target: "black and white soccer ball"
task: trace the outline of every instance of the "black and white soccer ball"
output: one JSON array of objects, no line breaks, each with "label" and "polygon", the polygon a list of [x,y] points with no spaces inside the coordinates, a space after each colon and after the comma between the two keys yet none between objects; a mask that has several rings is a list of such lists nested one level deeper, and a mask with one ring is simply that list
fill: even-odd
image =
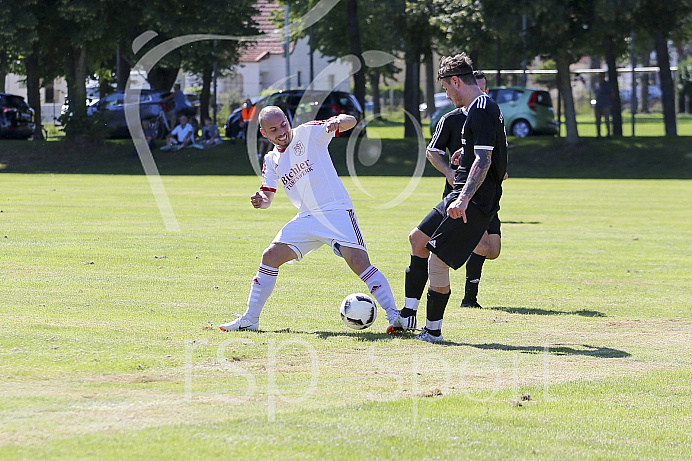
[{"label": "black and white soccer ball", "polygon": [[377,313],[377,307],[374,301],[369,295],[361,293],[352,293],[345,297],[340,306],[340,311],[342,320],[346,326],[353,329],[360,330],[367,328],[373,324],[376,319]]}]

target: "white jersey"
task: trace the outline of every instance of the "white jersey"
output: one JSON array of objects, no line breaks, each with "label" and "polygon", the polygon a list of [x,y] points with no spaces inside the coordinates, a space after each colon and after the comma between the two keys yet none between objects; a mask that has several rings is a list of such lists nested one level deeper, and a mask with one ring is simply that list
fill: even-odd
[{"label": "white jersey", "polygon": [[281,182],[288,198],[298,210],[298,216],[304,216],[313,213],[340,209],[344,210],[353,209],[350,197],[338,176],[328,150],[328,146],[336,132],[327,132],[325,125],[328,121],[312,121],[293,129],[293,139],[287,148],[281,152],[277,147],[265,155],[261,190],[275,192]]}]

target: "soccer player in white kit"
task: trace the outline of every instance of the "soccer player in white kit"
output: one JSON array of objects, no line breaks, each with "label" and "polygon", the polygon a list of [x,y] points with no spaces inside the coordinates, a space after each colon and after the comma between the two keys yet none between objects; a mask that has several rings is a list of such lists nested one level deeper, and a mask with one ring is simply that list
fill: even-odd
[{"label": "soccer player in white kit", "polygon": [[390,286],[385,276],[371,264],[357,221],[350,198],[333,165],[328,149],[331,139],[340,132],[352,129],[358,121],[353,116],[342,114],[323,121],[308,122],[293,129],[281,109],[275,106],[266,106],[259,114],[260,133],[275,145],[274,149],[265,155],[261,188],[250,198],[254,208],[266,210],[271,204],[280,182],[289,199],[298,210],[298,214],[281,229],[267,249],[263,252],[261,263],[251,285],[246,312],[234,321],[220,325],[220,329],[225,331],[258,330],[260,312],[275,287],[280,265],[293,260],[300,260],[310,252],[325,244],[329,245],[367,285],[369,291],[386,312],[390,325],[387,331],[392,332],[391,324],[398,320],[398,313]]}]

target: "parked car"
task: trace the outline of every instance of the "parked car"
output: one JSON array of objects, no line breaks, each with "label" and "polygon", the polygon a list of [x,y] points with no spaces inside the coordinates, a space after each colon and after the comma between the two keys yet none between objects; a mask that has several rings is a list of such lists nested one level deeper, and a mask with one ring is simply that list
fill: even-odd
[{"label": "parked car", "polygon": [[26,139],[32,136],[35,130],[34,111],[25,101],[23,97],[16,95],[5,93],[0,93],[0,137],[9,137]]},{"label": "parked car", "polygon": [[[524,137],[534,134],[557,134],[557,124],[555,119],[551,96],[546,90],[518,87],[498,87],[489,89],[489,96],[497,102],[503,114],[505,126],[509,135]],[[430,123],[432,132],[442,116],[455,107],[451,103],[434,113]]]},{"label": "parked car", "polygon": [[[451,103],[447,98],[446,93],[442,93],[435,93],[434,96],[435,106],[435,110],[438,110],[447,105]],[[419,111],[424,113],[427,109],[427,103],[425,102],[419,105]]]},{"label": "parked car", "polygon": [[[660,87],[656,85],[648,85],[648,98],[649,104],[657,103],[662,97],[662,91]],[[620,97],[622,107],[628,106],[631,102],[632,94],[632,89],[620,89]],[[641,98],[642,87],[637,87],[637,91],[638,103],[641,104]],[[595,100],[593,100],[591,105],[595,105]]]},{"label": "parked car", "polygon": [[[336,115],[343,114],[353,115],[358,121],[357,127],[362,128],[361,135],[365,134],[365,118],[363,110],[355,97],[351,93],[340,91],[298,90],[279,91],[271,95],[260,98],[255,98],[251,100],[258,110],[269,105],[275,105],[287,110],[294,126],[313,120],[324,120]],[[226,137],[234,137],[239,132],[240,108],[229,115],[225,127]],[[350,130],[343,134],[347,136],[354,130]]]},{"label": "parked car", "polygon": [[[98,102],[100,98],[100,91],[99,87],[86,87],[86,103],[87,107],[94,104]],[[69,110],[69,101],[67,97],[61,108],[61,115],[66,114]],[[111,92],[113,89],[111,87]]]},{"label": "parked car", "polygon": [[534,134],[547,134],[554,135],[558,133],[550,93],[543,90],[519,87],[499,87],[490,89],[489,94],[491,98],[497,102],[503,113],[505,126],[509,134],[518,137],[524,137]]},{"label": "parked car", "polygon": [[[125,137],[130,136],[125,117],[125,94],[121,92],[114,92],[100,99],[97,103],[90,105],[87,109],[87,116],[99,120],[106,125],[109,130],[109,135],[113,137]],[[151,90],[141,90],[139,101],[141,120],[150,120],[157,128],[158,137],[163,137],[172,127],[168,126],[169,111],[173,109],[173,102],[168,99],[172,92]],[[199,125],[195,117],[197,109],[188,101],[189,113],[185,113],[190,117],[190,122],[195,129]]]}]

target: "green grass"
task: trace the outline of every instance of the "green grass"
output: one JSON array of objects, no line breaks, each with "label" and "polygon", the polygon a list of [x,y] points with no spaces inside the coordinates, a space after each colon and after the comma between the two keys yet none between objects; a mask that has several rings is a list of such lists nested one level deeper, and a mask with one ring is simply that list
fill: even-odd
[{"label": "green grass", "polygon": [[[652,113],[650,114],[636,114],[635,118],[634,131],[636,137],[656,137],[665,135],[665,128],[662,121],[662,113]],[[596,137],[596,130],[595,117],[593,113],[577,114],[578,131],[580,136],[587,137]],[[680,136],[692,136],[692,115],[688,114],[676,114],[677,124],[677,134]],[[622,129],[624,137],[632,137],[632,114],[623,110],[622,117]],[[565,136],[566,132],[563,115],[563,122],[561,126],[561,135]],[[602,136],[606,136],[606,129],[604,121],[601,127]]]},{"label": "green grass", "polygon": [[[270,210],[254,211],[247,202],[259,183],[255,176],[212,175],[206,159],[218,168],[241,168],[222,149],[162,158],[163,182],[182,232],[167,232],[145,176],[137,173],[122,144],[114,143],[92,154],[131,174],[3,174],[0,179],[0,310],[5,326],[0,341],[0,459],[551,459],[685,459],[692,449],[689,427],[692,396],[692,313],[690,307],[692,232],[689,225],[692,183],[683,179],[607,179],[594,174],[596,167],[572,171],[574,179],[550,179],[549,171],[568,173],[554,165],[540,169],[545,178],[514,175],[506,183],[502,206],[503,250],[499,260],[486,263],[480,297],[485,309],[460,309],[464,270],[453,274],[452,294],[444,326],[445,344],[433,345],[384,334],[384,314],[370,330],[348,331],[337,316],[341,298],[365,287],[329,249],[321,249],[298,264],[282,266],[277,286],[264,312],[260,333],[222,334],[216,326],[242,311],[262,250],[295,211],[281,192]],[[408,233],[437,201],[441,192],[441,177],[425,177],[405,203],[382,211],[372,206],[391,200],[407,185],[407,177],[360,177],[367,195],[346,179],[373,262],[387,275],[398,301],[403,298],[403,272],[408,262]],[[516,144],[528,151],[543,146],[543,138]],[[671,169],[686,165],[672,155],[663,157]],[[647,177],[636,162],[625,176]],[[97,169],[96,162],[81,165],[85,171]],[[576,157],[558,165],[578,165]],[[207,173],[180,175],[180,171]]]}]

